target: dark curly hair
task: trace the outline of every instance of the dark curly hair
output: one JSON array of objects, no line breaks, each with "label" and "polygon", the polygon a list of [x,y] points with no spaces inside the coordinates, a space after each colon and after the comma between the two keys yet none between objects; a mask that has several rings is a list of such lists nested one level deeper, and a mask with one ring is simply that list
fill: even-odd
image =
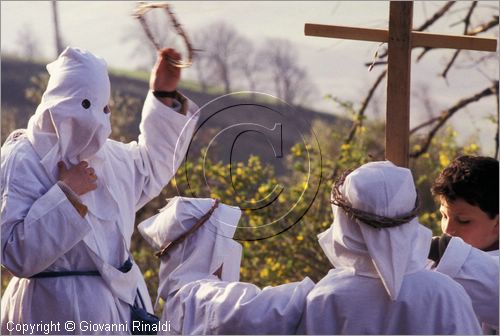
[{"label": "dark curly hair", "polygon": [[448,202],[458,199],[462,199],[472,205],[477,206],[488,215],[492,220],[499,212],[499,164],[498,160],[488,157],[463,155],[452,161],[439,175],[434,182],[431,191],[434,196],[443,196]]}]

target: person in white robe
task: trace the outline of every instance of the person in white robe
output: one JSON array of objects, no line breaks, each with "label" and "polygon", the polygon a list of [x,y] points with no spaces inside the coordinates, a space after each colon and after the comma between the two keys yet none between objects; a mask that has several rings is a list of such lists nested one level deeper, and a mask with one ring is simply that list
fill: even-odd
[{"label": "person in white robe", "polygon": [[[165,301],[161,318],[163,324],[168,323],[169,329],[161,331],[168,334],[294,334],[301,316],[307,294],[315,285],[308,277],[300,282],[290,283],[274,287],[261,288],[249,283],[239,282],[239,275],[242,246],[232,239],[241,214],[240,209],[219,203],[211,215],[209,211],[214,205],[214,200],[176,197],[156,216],[145,221],[139,225],[139,229],[144,238],[157,250],[162,250],[159,278],[158,298]],[[200,218],[210,215],[207,221],[199,227]],[[197,230],[192,229],[199,226]]]},{"label": "person in white robe", "polygon": [[482,324],[482,329],[484,334],[498,334],[499,326],[499,255],[498,250],[494,250],[486,252],[476,248],[466,243],[460,237],[452,237],[449,242],[438,264],[434,269],[435,270],[449,276],[462,285],[470,297],[477,317]]},{"label": "person in white robe", "polygon": [[[239,211],[226,205],[218,216],[211,216],[210,222],[177,243],[210,208],[210,201],[181,198],[174,200],[155,217],[140,224],[138,229],[156,250],[167,250],[161,259],[159,295],[165,302],[162,319],[171,323],[171,334],[267,334],[318,334],[451,333],[474,334],[480,332],[478,321],[474,318],[471,302],[463,288],[448,277],[425,269],[431,233],[413,218],[400,226],[388,229],[375,229],[350,218],[339,207],[334,207],[335,221],[330,229],[319,235],[321,246],[336,268],[316,285],[307,278],[301,282],[260,289],[252,284],[237,282],[241,247],[231,239],[238,221]],[[411,174],[407,169],[398,168],[387,162],[367,164],[348,176],[345,188],[350,188],[346,196],[354,206],[386,216],[397,216],[410,211],[415,204],[416,194]]]},{"label": "person in white robe", "polygon": [[498,189],[499,179],[499,160],[487,157],[462,155],[456,158],[439,174],[432,187],[432,193],[440,203],[442,236],[433,238],[429,256],[434,262],[434,269],[451,277],[463,286],[471,298],[478,319],[482,322],[483,332],[487,334],[498,334],[499,318],[499,252],[498,248],[499,230],[499,193]]},{"label": "person in white robe", "polygon": [[[20,333],[22,326],[33,327],[34,334],[43,334],[43,326],[52,323],[50,334],[130,334],[131,308],[140,292],[146,310],[152,312],[152,304],[141,272],[135,263],[127,263],[136,212],[149,201],[158,195],[174,174],[185,154],[197,117],[197,106],[190,101],[178,102],[170,98],[157,98],[149,91],[144,104],[138,142],[120,143],[108,138],[111,133],[109,104],[110,86],[106,63],[103,59],[81,49],[67,47],[56,60],[47,66],[50,77],[47,88],[35,113],[30,119],[26,130],[17,130],[3,143],[1,155],[1,264],[14,276],[2,296],[1,305],[1,334]],[[169,65],[165,57],[179,58],[173,49],[163,49],[151,74],[150,89],[171,92],[175,90],[180,77],[180,70]],[[64,327],[69,320],[69,329]]]},{"label": "person in white robe", "polygon": [[431,231],[418,223],[416,216],[418,208],[416,204],[417,196],[411,172],[407,169],[398,167],[389,162],[374,162],[361,166],[335,185],[332,194],[334,221],[331,228],[319,235],[320,245],[334,267],[315,287],[308,295],[306,306],[298,333],[320,334],[480,334],[479,324],[473,313],[471,300],[462,287],[446,275],[426,269],[431,236]]}]

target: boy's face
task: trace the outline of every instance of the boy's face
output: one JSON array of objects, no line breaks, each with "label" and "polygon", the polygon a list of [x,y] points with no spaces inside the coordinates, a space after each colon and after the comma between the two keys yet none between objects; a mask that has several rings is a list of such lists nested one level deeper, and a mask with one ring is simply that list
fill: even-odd
[{"label": "boy's face", "polygon": [[462,199],[458,199],[448,203],[445,198],[441,197],[440,200],[441,203],[440,210],[442,216],[441,223],[441,227],[443,232],[452,236],[456,236],[461,238],[467,243],[477,248],[482,249],[487,248],[498,241],[499,233],[499,228],[498,215],[492,219],[483,211],[477,206],[472,205]]}]

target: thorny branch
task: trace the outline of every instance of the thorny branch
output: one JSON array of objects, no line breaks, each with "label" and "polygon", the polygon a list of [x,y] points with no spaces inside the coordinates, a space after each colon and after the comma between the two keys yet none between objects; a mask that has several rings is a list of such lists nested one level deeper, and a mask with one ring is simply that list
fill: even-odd
[{"label": "thorny branch", "polygon": [[[447,110],[443,111],[440,115],[433,123],[436,122],[435,126],[430,130],[419,150],[410,153],[410,158],[417,158],[428,150],[432,140],[437,132],[455,113],[469,104],[478,101],[483,98],[494,94],[498,92],[498,88],[499,82],[495,81],[493,85],[474,95],[470,97],[463,99],[459,101],[453,106]],[[423,124],[420,125],[415,128],[422,128]],[[413,133],[415,129],[410,132]],[[425,124],[429,122],[423,123]]]}]

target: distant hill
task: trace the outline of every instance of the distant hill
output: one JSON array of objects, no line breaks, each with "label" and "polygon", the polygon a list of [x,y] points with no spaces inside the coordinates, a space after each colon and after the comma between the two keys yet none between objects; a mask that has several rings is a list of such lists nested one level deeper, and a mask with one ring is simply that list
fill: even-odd
[{"label": "distant hill", "polygon": [[[334,116],[299,107],[291,108],[273,100],[264,99],[256,100],[249,96],[239,97],[226,97],[218,100],[202,110],[199,122],[202,126],[193,141],[193,145],[197,151],[202,147],[207,146],[217,133],[221,132],[212,145],[209,157],[228,162],[229,158],[228,154],[235,138],[238,138],[233,150],[233,160],[244,161],[251,154],[269,157],[269,164],[273,164],[278,172],[283,171],[283,160],[271,160],[274,156],[272,149],[263,137],[264,133],[275,147],[282,141],[283,156],[288,154],[290,147],[297,142],[302,140],[309,132],[311,123],[316,119],[329,124],[343,122]],[[26,127],[28,119],[35,112],[36,104],[27,99],[25,93],[27,88],[34,85],[29,81],[32,77],[46,72],[45,65],[11,58],[2,58],[1,63],[1,103],[2,113],[15,113],[14,120],[18,128]],[[146,79],[141,79],[111,71],[110,77],[112,90],[119,91],[121,95],[133,97],[143,101],[148,91],[148,83]],[[181,83],[181,91],[201,107],[221,95],[201,92],[195,89],[188,83]],[[128,128],[133,139],[138,137],[140,118],[140,111],[136,112]],[[273,128],[275,124],[281,124],[282,134],[265,130]],[[244,131],[251,128],[253,132]]]}]

